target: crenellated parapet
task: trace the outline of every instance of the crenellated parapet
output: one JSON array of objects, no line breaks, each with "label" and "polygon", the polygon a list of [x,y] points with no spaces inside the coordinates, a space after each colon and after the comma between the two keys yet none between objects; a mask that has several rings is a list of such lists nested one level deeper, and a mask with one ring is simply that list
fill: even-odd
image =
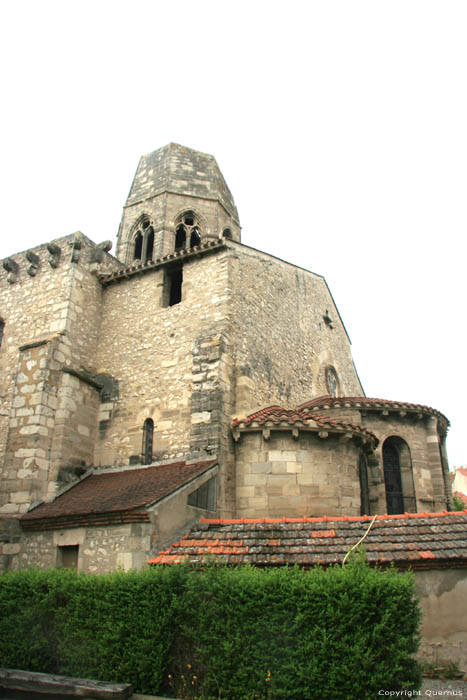
[{"label": "crenellated parapet", "polygon": [[2,275],[0,269],[0,285],[3,279],[11,286],[25,278],[24,275],[39,280],[45,273],[61,269],[69,263],[87,268],[93,275],[107,274],[118,271],[122,266],[110,253],[113,243],[109,240],[96,244],[79,232],[77,232],[68,236],[48,242],[42,245],[6,258],[2,262],[2,268],[6,274]]}]

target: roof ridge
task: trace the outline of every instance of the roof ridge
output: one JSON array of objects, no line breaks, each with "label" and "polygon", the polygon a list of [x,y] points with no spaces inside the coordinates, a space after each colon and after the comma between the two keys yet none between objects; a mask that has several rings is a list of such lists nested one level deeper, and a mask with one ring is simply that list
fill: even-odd
[{"label": "roof ridge", "polygon": [[358,403],[369,406],[380,403],[386,406],[402,407],[408,409],[413,409],[434,414],[446,420],[449,426],[449,420],[438,410],[432,407],[426,405],[397,400],[369,397],[348,396],[336,397],[329,395],[324,395],[309,400],[299,405],[296,409],[300,411],[306,408],[311,408],[320,406],[324,404],[349,403],[353,404]]},{"label": "roof ridge", "polygon": [[[375,516],[364,515],[362,516],[324,516],[315,517],[311,516],[293,517],[284,517],[269,518],[265,517],[259,518],[214,518],[212,519],[200,517],[200,522],[210,525],[239,524],[252,523],[277,523],[284,522],[288,523],[309,522],[359,521],[365,522]],[[467,515],[467,509],[460,511],[449,511],[445,510],[441,512],[431,513],[424,512],[420,513],[386,514],[380,514],[376,515],[376,520],[393,520],[407,518],[407,519],[443,517],[455,515]]]}]

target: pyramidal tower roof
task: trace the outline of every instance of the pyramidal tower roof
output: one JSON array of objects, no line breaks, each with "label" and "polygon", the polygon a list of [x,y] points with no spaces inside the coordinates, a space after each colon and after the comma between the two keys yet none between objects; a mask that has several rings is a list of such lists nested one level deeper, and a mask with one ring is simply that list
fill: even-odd
[{"label": "pyramidal tower roof", "polygon": [[182,195],[190,195],[204,199],[217,200],[238,223],[238,213],[231,193],[227,185],[214,157],[209,155],[175,143],[171,143],[161,148],[141,157],[126,204],[127,207],[144,201],[164,192],[169,192]]}]

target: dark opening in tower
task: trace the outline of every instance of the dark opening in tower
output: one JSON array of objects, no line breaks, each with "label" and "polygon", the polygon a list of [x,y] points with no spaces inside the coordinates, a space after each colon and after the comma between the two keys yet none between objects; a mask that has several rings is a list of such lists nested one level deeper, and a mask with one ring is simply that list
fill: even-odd
[{"label": "dark opening in tower", "polygon": [[165,271],[163,307],[174,306],[182,301],[183,268],[181,264],[168,267]]}]

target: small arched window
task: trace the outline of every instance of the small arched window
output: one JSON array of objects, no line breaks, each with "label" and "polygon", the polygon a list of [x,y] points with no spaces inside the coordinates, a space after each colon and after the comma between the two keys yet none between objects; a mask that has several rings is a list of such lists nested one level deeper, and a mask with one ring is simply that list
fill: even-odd
[{"label": "small arched window", "polygon": [[175,251],[185,250],[189,244],[190,248],[200,245],[201,241],[201,233],[198,220],[194,212],[188,211],[181,215],[177,220],[175,226]]},{"label": "small arched window", "polygon": [[409,447],[403,439],[396,436],[391,436],[385,440],[382,448],[383,466],[386,496],[387,510],[387,514],[401,514],[405,512],[416,512],[416,501],[412,465]]},{"label": "small arched window", "polygon": [[337,397],[339,392],[339,382],[338,378],[337,373],[334,367],[328,366],[325,370],[325,377],[326,387],[329,395],[334,396],[332,397]]},{"label": "small arched window", "polygon": [[230,229],[229,228],[225,228],[222,233],[223,238],[232,239],[232,233]]},{"label": "small arched window", "polygon": [[144,423],[143,428],[143,439],[142,450],[143,464],[148,465],[152,463],[153,455],[153,445],[154,423],[151,418],[147,418]]}]

